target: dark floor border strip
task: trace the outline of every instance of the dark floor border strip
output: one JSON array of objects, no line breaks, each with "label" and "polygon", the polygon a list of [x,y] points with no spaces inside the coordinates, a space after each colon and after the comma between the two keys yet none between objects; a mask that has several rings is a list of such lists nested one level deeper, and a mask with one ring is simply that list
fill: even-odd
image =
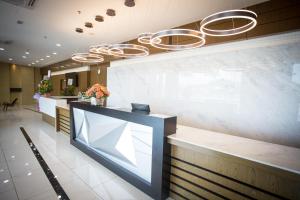
[{"label": "dark floor border strip", "polygon": [[69,198],[60,184],[49,167],[48,166],[46,162],[43,158],[41,154],[39,152],[23,127],[20,127],[20,129],[22,133],[29,145],[32,151],[39,163],[48,179],[50,183],[57,195],[58,199],[63,200],[70,200]]},{"label": "dark floor border strip", "polygon": [[192,166],[203,170],[219,176],[223,178],[227,179],[240,184],[251,188],[274,197],[284,200],[290,200],[287,198],[282,196],[268,191],[257,187],[241,181],[225,175],[219,173],[203,167],[197,165],[186,161],[173,156],[169,155],[171,158],[172,159],[179,161]]},{"label": "dark floor border strip", "polygon": [[217,182],[204,177],[189,171],[182,168],[174,165],[172,163],[171,166],[172,167],[176,169],[180,170],[186,173],[196,177],[200,179],[204,180],[210,183],[218,186],[224,189],[236,194],[237,195],[239,195],[252,200],[257,200],[257,199],[252,197],[248,195],[231,188],[228,187]]}]

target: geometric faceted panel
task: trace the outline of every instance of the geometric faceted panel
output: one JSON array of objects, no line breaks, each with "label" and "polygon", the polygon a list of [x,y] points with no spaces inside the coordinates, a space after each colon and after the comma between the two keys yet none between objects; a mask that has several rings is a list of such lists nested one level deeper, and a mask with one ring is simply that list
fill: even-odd
[{"label": "geometric faceted panel", "polygon": [[73,108],[76,138],[75,139],[85,144],[98,153],[114,162],[139,176],[150,183],[151,179],[152,153],[152,145],[153,129],[152,127],[126,121],[91,112],[83,110],[77,108]]}]

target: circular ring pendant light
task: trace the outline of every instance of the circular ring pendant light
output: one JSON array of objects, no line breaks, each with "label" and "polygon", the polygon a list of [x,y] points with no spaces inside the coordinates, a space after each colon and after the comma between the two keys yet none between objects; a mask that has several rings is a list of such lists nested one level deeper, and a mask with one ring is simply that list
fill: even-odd
[{"label": "circular ring pendant light", "polygon": [[78,62],[87,63],[99,63],[104,61],[104,60],[103,56],[89,53],[77,53],[72,55],[71,59]]},{"label": "circular ring pendant light", "polygon": [[[149,55],[149,49],[146,47],[140,45],[132,44],[112,44],[114,45],[110,45],[110,46],[108,49],[108,53],[111,55],[118,57],[122,57],[131,58],[147,56]],[[125,50],[129,50],[138,51],[138,53],[125,53]]]},{"label": "circular ring pendant light", "polygon": [[[142,33],[138,35],[138,42],[144,44],[151,44],[151,38],[153,34],[154,33],[149,33],[150,32],[146,33]],[[156,41],[156,43],[161,43],[161,39],[157,38]]]},{"label": "circular ring pendant light", "polygon": [[[205,43],[205,36],[199,31],[188,29],[172,29],[168,30],[165,30],[154,33],[151,37],[151,45],[157,48],[168,50],[182,50],[200,47],[204,45]],[[187,44],[166,44],[159,42],[158,43],[158,39],[162,40],[163,37],[168,37],[171,36],[185,36],[195,38],[198,40],[196,42]]]},{"label": "circular ring pendant light", "polygon": [[[110,54],[109,54],[108,50],[111,45],[107,44],[102,44],[98,45],[94,45],[90,47],[89,52],[93,54],[97,54],[112,55]],[[124,52],[123,50],[119,49],[114,49],[114,51],[119,52],[117,53],[123,54]]]},{"label": "circular ring pendant light", "polygon": [[[257,16],[257,14],[251,11],[247,10],[227,10],[229,11],[224,11],[213,14],[203,19],[200,24],[200,30],[203,34],[211,36],[227,36],[239,34],[246,32],[252,29],[256,26],[257,22],[256,20]],[[223,30],[211,29],[207,28],[209,24],[210,25],[215,22],[218,22],[227,19],[244,19],[249,20],[249,23],[240,27]]]}]

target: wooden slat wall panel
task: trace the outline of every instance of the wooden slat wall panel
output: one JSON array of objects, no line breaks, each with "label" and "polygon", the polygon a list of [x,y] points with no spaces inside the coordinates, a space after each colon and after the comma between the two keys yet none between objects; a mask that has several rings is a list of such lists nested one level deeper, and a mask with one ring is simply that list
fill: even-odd
[{"label": "wooden slat wall panel", "polygon": [[[171,163],[171,185],[170,183],[171,190],[173,190],[179,194],[190,199],[187,195],[191,195],[185,189],[184,193],[182,187],[199,194],[209,199],[216,199],[220,197],[213,197],[209,194],[205,193],[201,187],[203,187],[230,199],[259,199],[263,200],[268,199],[272,200],[285,199],[300,199],[300,175],[285,171],[269,166],[261,165],[261,164],[235,157],[226,155],[221,153],[217,153],[211,150],[203,150],[203,152],[196,152],[173,145],[172,144]],[[182,177],[189,181],[185,181],[177,177]],[[200,186],[198,192],[195,184]],[[170,193],[171,197],[175,199],[171,191]],[[174,183],[178,185],[177,187],[173,187]],[[192,184],[187,182],[192,182]]]},{"label": "wooden slat wall panel", "polygon": [[63,108],[57,107],[56,112],[57,113],[56,120],[56,131],[61,131],[67,134],[70,134],[70,117],[69,110]]}]

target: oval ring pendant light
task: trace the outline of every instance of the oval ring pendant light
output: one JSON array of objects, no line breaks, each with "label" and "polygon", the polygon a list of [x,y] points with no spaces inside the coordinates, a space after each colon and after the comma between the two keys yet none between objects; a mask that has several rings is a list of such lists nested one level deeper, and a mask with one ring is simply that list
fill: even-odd
[{"label": "oval ring pendant light", "polygon": [[[142,33],[138,35],[138,42],[144,44],[151,44],[151,38],[153,34],[154,33],[147,32],[149,33]],[[161,43],[161,39],[157,38],[159,39],[156,39],[156,43]]]},{"label": "oval ring pendant light", "polygon": [[[255,27],[257,23],[256,18],[257,18],[257,14],[252,11],[246,10],[227,10],[229,11],[224,11],[216,13],[204,18],[201,22],[200,25],[200,30],[203,34],[211,36],[227,36],[239,34],[249,31]],[[227,29],[223,30],[213,29],[208,28],[208,26],[215,22],[219,22],[228,19],[245,19],[250,21],[245,25],[235,28]]]},{"label": "oval ring pendant light", "polygon": [[[146,47],[140,45],[130,44],[113,44],[109,46],[108,53],[113,56],[120,57],[133,58],[137,57],[141,57],[148,56],[149,54],[149,49]],[[138,51],[138,53],[126,53],[123,51],[128,50]],[[120,51],[121,49],[121,53]]]},{"label": "oval ring pendant light", "polygon": [[[151,45],[157,48],[168,50],[182,50],[200,47],[204,45],[205,43],[205,36],[199,31],[188,29],[168,29],[170,30],[165,30],[154,33],[151,37]],[[170,36],[183,36],[195,38],[197,39],[197,41],[192,43],[186,44],[166,44],[159,42],[158,41],[165,37],[169,37]]]},{"label": "oval ring pendant light", "polygon": [[72,55],[71,59],[78,62],[87,63],[99,63],[104,61],[104,60],[103,56],[94,54],[86,53],[77,53]]},{"label": "oval ring pendant light", "polygon": [[[94,45],[90,47],[89,52],[95,54],[99,54],[110,55],[108,51],[110,46],[112,45],[106,44],[101,44],[99,45]],[[125,53],[122,51],[124,50],[119,49],[115,49],[115,51],[121,54]]]}]

